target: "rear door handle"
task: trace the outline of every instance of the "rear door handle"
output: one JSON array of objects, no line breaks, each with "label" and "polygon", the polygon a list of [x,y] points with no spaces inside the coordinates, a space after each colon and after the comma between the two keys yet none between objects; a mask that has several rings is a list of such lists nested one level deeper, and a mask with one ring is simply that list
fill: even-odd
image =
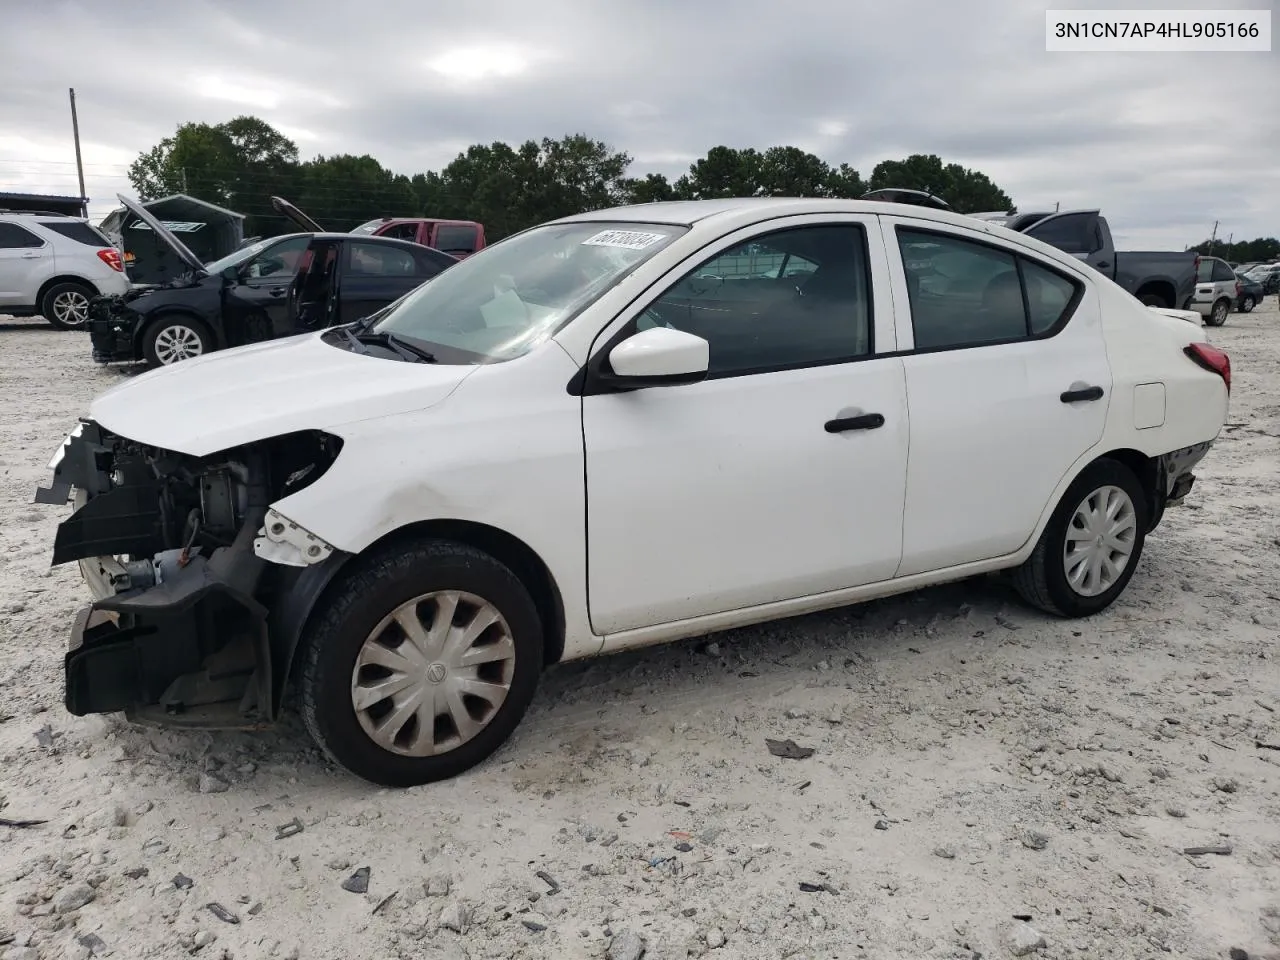
[{"label": "rear door handle", "polygon": [[1093,401],[1102,398],[1104,394],[1103,388],[1095,386],[1081,388],[1068,390],[1061,394],[1060,398],[1063,403],[1071,403],[1085,401]]},{"label": "rear door handle", "polygon": [[859,430],[877,429],[885,424],[885,417],[877,412],[855,416],[834,419],[826,422],[823,428],[829,433],[838,433]]}]

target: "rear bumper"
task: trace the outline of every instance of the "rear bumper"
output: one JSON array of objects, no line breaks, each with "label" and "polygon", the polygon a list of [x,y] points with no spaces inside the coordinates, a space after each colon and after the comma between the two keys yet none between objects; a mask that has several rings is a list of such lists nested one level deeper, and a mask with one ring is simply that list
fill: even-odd
[{"label": "rear bumper", "polygon": [[1147,531],[1154,530],[1159,524],[1167,507],[1179,505],[1194,486],[1196,479],[1193,469],[1207,454],[1212,445],[1211,440],[1167,453],[1156,458],[1156,486],[1152,513]]}]

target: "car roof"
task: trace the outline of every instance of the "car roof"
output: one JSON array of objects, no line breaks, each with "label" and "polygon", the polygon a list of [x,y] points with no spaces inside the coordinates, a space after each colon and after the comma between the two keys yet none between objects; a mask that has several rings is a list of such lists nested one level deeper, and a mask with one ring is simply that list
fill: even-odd
[{"label": "car roof", "polygon": [[746,223],[764,221],[782,216],[827,213],[850,213],[907,217],[953,225],[983,228],[987,223],[964,214],[916,205],[886,202],[819,198],[770,197],[766,198],[733,198],[681,201],[663,201],[603,209],[561,218],[559,223],[609,221],[618,222],[652,223],[690,227],[701,222],[732,218]]}]

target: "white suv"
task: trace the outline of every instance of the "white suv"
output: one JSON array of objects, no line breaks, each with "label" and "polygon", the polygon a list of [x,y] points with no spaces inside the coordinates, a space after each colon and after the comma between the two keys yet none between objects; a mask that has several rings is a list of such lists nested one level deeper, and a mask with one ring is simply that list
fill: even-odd
[{"label": "white suv", "polygon": [[41,315],[54,326],[63,329],[83,328],[88,320],[90,299],[97,295],[124,294],[131,288],[119,250],[101,233],[85,220],[56,214],[0,212],[0,315],[28,316]]},{"label": "white suv", "polygon": [[1195,290],[1189,307],[1203,316],[1207,325],[1218,327],[1225,323],[1241,291],[1239,280],[1234,270],[1223,260],[1213,257],[1201,257],[1198,265]]}]

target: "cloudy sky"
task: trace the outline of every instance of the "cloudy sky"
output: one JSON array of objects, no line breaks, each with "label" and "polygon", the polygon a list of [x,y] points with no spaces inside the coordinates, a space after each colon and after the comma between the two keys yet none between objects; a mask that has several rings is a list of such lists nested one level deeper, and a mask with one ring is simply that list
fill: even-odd
[{"label": "cloudy sky", "polygon": [[[261,117],[295,139],[303,155],[368,152],[399,173],[438,169],[469,144],[586,132],[635,157],[633,171],[679,175],[711,146],[800,145],[832,163],[849,162],[866,176],[879,160],[926,152],[985,171],[1024,209],[1100,205],[1125,246],[1178,249],[1208,236],[1216,219],[1224,239],[1280,235],[1280,50],[1264,53],[1046,53],[1045,7],[1022,0],[800,0],[796,3],[690,0],[470,0],[462,4],[416,0],[132,0],[128,3],[0,0],[0,190],[77,193],[67,90],[76,88],[91,216],[111,209],[116,191],[130,192],[126,165],[185,121],[219,122],[245,112]],[[1055,0],[1053,8],[1156,8],[1175,0]],[[1194,0],[1197,9],[1276,9],[1276,0]]]}]

